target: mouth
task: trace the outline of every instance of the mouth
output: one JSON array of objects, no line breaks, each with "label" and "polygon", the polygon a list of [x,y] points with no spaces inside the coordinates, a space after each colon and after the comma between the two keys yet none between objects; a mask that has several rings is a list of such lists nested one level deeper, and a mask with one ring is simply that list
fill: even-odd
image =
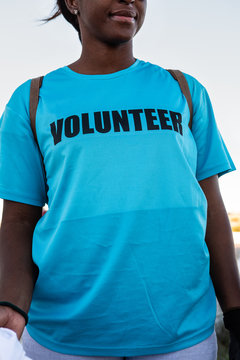
[{"label": "mouth", "polygon": [[110,13],[110,18],[115,21],[129,23],[134,23],[137,17],[137,15],[135,11],[131,10],[117,10]]}]

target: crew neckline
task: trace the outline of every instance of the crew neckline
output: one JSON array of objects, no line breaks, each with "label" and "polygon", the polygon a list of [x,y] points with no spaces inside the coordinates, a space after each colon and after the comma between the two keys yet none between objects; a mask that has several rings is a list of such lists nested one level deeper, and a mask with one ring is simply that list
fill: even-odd
[{"label": "crew neckline", "polygon": [[64,70],[70,75],[73,77],[77,78],[94,79],[107,79],[119,77],[128,73],[135,69],[140,63],[141,61],[138,59],[136,59],[134,63],[128,67],[124,69],[120,70],[116,72],[105,74],[84,74],[78,73],[68,67],[67,65],[62,68]]}]

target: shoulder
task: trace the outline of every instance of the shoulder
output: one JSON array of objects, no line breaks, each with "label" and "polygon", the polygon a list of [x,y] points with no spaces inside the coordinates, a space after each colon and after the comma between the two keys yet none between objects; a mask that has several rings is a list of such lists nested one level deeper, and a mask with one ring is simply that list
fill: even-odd
[{"label": "shoulder", "polygon": [[[146,62],[141,60],[142,64],[142,68],[143,67],[148,70],[157,73],[155,74],[160,73],[166,79],[172,81],[170,80],[176,81],[173,77],[168,70],[170,68],[164,68],[157,64],[152,63],[150,62]],[[203,84],[195,77],[186,72],[181,70],[182,69],[175,68],[175,70],[179,70],[182,72],[186,79],[188,83],[191,93],[198,92],[200,92],[206,90]]]},{"label": "shoulder", "polygon": [[[201,122],[199,121],[200,117],[201,119],[206,121],[206,119],[213,118],[214,116],[212,104],[210,97],[207,90],[205,86],[194,77],[184,72],[183,71],[184,76],[185,76],[189,86],[190,91],[192,98],[193,106],[193,110],[195,118],[198,118],[199,125]],[[195,119],[195,124],[196,124],[196,120]]]},{"label": "shoulder", "polygon": [[48,72],[41,75],[45,78],[42,80],[46,82],[50,81],[54,81],[60,79],[64,76],[66,76],[66,66],[63,66]]},{"label": "shoulder", "polygon": [[30,93],[31,79],[28,79],[19,85],[15,88],[10,96],[9,100],[6,105],[5,110],[5,111],[8,110],[13,111],[19,115],[20,116],[24,117],[28,116],[29,110],[29,99]]},{"label": "shoulder", "polygon": [[195,77],[187,73],[183,72],[184,75],[188,83],[189,88],[191,93],[193,102],[195,103],[200,102],[204,100],[204,98],[208,97],[208,93],[204,85]]},{"label": "shoulder", "polygon": [[147,76],[159,77],[161,77],[161,81],[168,80],[172,78],[172,77],[169,72],[158,64],[147,61],[141,60],[139,60],[139,69],[143,71]]},{"label": "shoulder", "polygon": [[27,96],[29,96],[30,91],[31,79],[29,79],[27,80],[16,87],[12,93],[9,100],[7,104],[7,106],[11,107],[12,106],[16,106],[18,102],[23,101],[25,100]]},{"label": "shoulder", "polygon": [[[19,112],[19,115],[24,116],[22,117],[29,116],[29,107],[30,91],[32,78],[29,78],[15,88],[10,96],[9,100],[6,105],[6,108]],[[44,77],[44,81],[45,83],[52,80],[52,79],[56,79],[57,76],[62,73],[63,68],[59,68],[44,74],[40,74],[33,77],[34,78],[39,77],[37,76],[42,76]]]},{"label": "shoulder", "polygon": [[[142,69],[157,74],[155,75],[161,74],[162,78],[168,81],[172,81],[174,82],[175,80],[169,72],[168,69],[170,68],[164,68],[159,65],[154,63],[141,60],[140,59]],[[202,83],[195,77],[192,75],[181,70],[176,68],[178,70],[182,71],[187,81],[192,95],[194,95],[194,93],[200,93],[206,91],[206,89]]]}]

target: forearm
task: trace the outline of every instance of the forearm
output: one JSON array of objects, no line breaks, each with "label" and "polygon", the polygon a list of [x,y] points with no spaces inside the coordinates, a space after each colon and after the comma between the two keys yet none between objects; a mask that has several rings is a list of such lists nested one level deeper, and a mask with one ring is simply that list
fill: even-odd
[{"label": "forearm", "polygon": [[211,206],[208,210],[208,215],[206,237],[205,239],[210,253],[210,273],[217,298],[223,312],[234,307],[240,306],[240,285],[239,272],[236,259],[232,232],[229,220],[223,202],[221,201],[215,206]]},{"label": "forearm", "polygon": [[28,312],[31,303],[32,295],[38,272],[37,273],[37,268],[32,259],[32,239],[34,228],[33,224],[30,224],[26,222],[13,222],[3,222],[0,231],[0,301],[7,301],[16,305],[26,312]]}]

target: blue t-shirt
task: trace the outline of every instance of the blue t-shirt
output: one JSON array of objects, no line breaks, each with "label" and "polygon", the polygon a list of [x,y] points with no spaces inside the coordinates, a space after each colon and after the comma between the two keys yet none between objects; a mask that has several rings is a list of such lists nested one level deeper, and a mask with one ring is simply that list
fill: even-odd
[{"label": "blue t-shirt", "polygon": [[1,158],[0,163],[0,197],[41,207],[48,201],[49,210],[37,223],[33,238],[33,258],[39,268],[39,276],[34,290],[27,329],[35,340],[49,349],[62,353],[87,356],[131,356],[166,353],[189,347],[204,340],[213,333],[216,313],[216,298],[209,272],[209,254],[205,239],[207,201],[198,181],[216,175],[220,176],[235,169],[234,165],[217,127],[207,91],[196,79],[186,74],[193,100],[194,113],[192,132],[189,128],[189,108],[178,84],[168,72],[159,66],[138,59],[130,67],[112,74],[90,75],[78,74],[66,66],[46,74],[41,88],[36,120],[37,135],[46,170],[47,189],[45,185],[41,157],[31,131],[29,116],[30,79],[15,90],[1,118],[0,131]]}]

